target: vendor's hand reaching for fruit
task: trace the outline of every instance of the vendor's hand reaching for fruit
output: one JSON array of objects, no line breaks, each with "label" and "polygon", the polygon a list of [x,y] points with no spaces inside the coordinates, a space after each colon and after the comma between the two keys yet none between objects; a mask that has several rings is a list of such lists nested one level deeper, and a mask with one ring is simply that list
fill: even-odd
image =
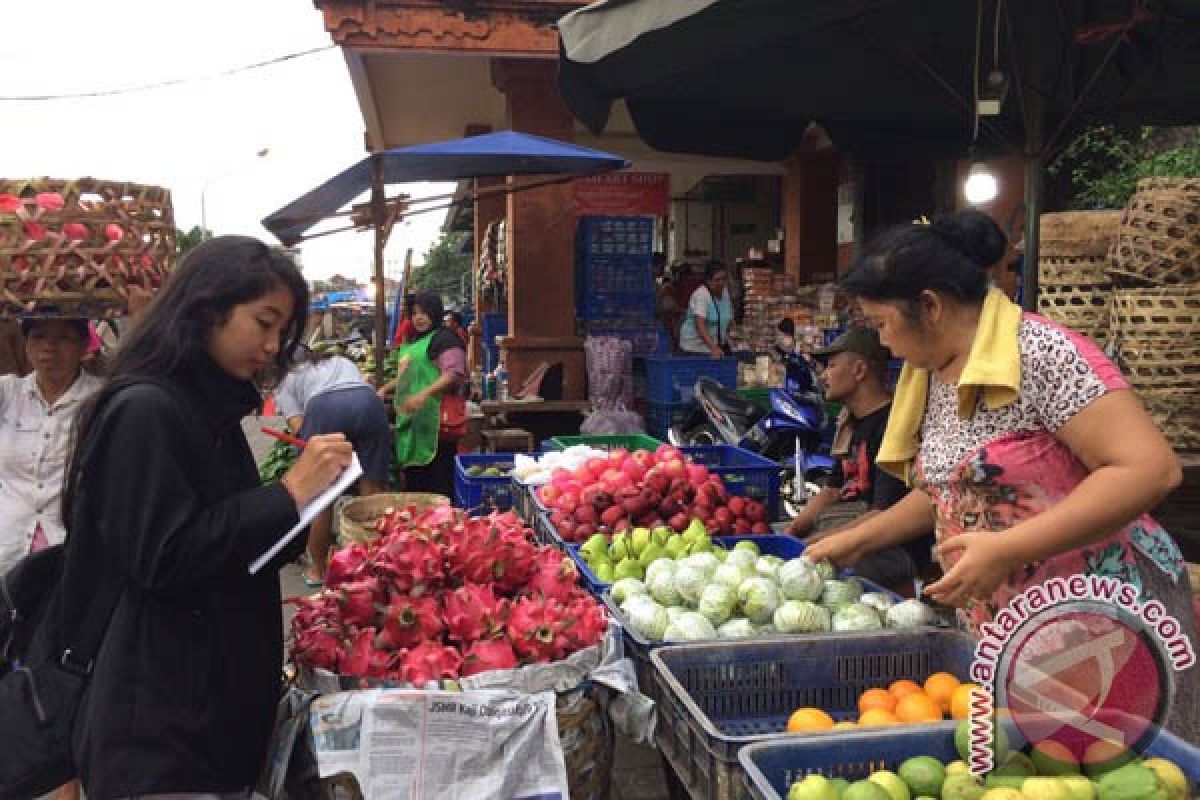
[{"label": "vendor's hand reaching for fruit", "polygon": [[292,496],[298,508],[306,505],[331,485],[351,462],[353,454],[352,446],[341,433],[316,435],[309,438],[297,461],[280,480]]},{"label": "vendor's hand reaching for fruit", "polygon": [[934,600],[945,605],[963,607],[970,600],[986,601],[1018,565],[1013,563],[1003,544],[1000,534],[990,533],[963,533],[944,540],[936,546],[936,555],[941,564],[954,564],[945,573],[943,577],[925,589],[925,594]]},{"label": "vendor's hand reaching for fruit", "polygon": [[849,528],[839,532],[820,536],[807,546],[803,556],[815,563],[827,559],[840,567],[853,566],[871,551],[858,528]]}]

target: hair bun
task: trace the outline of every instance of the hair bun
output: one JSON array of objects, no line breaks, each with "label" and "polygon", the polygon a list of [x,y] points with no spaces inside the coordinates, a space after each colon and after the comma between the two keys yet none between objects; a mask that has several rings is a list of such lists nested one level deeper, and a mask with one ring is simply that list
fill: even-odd
[{"label": "hair bun", "polygon": [[962,253],[982,268],[986,268],[999,260],[1005,253],[1008,242],[1003,232],[990,216],[977,210],[965,210],[954,215],[937,217],[931,224],[931,228],[935,234],[949,245]]}]

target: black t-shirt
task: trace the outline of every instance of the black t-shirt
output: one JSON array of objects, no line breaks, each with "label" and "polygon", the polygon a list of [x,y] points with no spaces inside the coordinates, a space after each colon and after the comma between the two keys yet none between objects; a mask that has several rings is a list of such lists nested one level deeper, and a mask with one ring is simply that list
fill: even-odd
[{"label": "black t-shirt", "polygon": [[[890,403],[860,419],[850,418],[847,424],[853,426],[847,454],[836,461],[829,485],[841,490],[841,501],[862,502],[871,510],[885,510],[903,498],[909,491],[905,483],[878,467],[875,460],[882,443],[891,407]],[[903,545],[920,567],[931,562],[930,551],[934,542],[933,535],[928,535]]]},{"label": "black t-shirt", "polygon": [[841,490],[841,500],[849,502],[863,502],[869,509],[884,510],[898,502],[908,491],[904,483],[876,466],[875,459],[881,446],[890,411],[890,403],[860,419],[851,418],[847,423],[852,429],[848,453],[836,461],[830,485]]}]

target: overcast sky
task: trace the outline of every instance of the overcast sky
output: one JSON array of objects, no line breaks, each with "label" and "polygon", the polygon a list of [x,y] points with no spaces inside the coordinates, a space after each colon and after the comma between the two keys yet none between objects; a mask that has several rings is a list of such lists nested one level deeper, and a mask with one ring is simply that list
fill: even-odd
[{"label": "overcast sky", "polygon": [[[200,223],[202,193],[209,227],[216,233],[248,233],[275,244],[258,220],[365,156],[362,118],[340,50],[334,49],[226,77],[188,81],[176,86],[105,97],[32,101],[0,100],[0,176],[7,178],[89,176],[161,185],[172,190],[177,227],[188,229]],[[205,0],[196,4],[156,0],[38,0],[26,4],[5,0],[0,3],[0,28],[6,36],[0,51],[0,98],[112,90],[162,81],[198,78],[333,43],[309,0]],[[305,273],[312,278],[339,273],[364,279],[370,274],[371,242],[369,234],[342,233],[302,245]],[[393,233],[388,258],[401,258],[405,248],[413,246],[418,264],[444,218],[436,212],[416,217]],[[447,191],[447,185],[426,184],[391,188],[425,195]],[[266,158],[255,154],[269,147]]]}]

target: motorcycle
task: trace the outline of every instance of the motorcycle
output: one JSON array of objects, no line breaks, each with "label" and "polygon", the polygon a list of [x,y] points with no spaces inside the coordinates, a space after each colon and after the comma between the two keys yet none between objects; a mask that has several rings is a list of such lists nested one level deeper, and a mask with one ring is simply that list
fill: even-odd
[{"label": "motorcycle", "polygon": [[693,390],[693,407],[681,423],[670,428],[667,439],[675,446],[705,446],[729,443],[781,464],[781,505],[789,518],[794,517],[813,494],[820,491],[833,468],[833,458],[821,452],[822,433],[826,426],[825,405],[819,382],[804,357],[793,353],[783,353],[786,375],[784,388],[769,390],[767,408],[762,407],[707,377],[698,378]]}]

